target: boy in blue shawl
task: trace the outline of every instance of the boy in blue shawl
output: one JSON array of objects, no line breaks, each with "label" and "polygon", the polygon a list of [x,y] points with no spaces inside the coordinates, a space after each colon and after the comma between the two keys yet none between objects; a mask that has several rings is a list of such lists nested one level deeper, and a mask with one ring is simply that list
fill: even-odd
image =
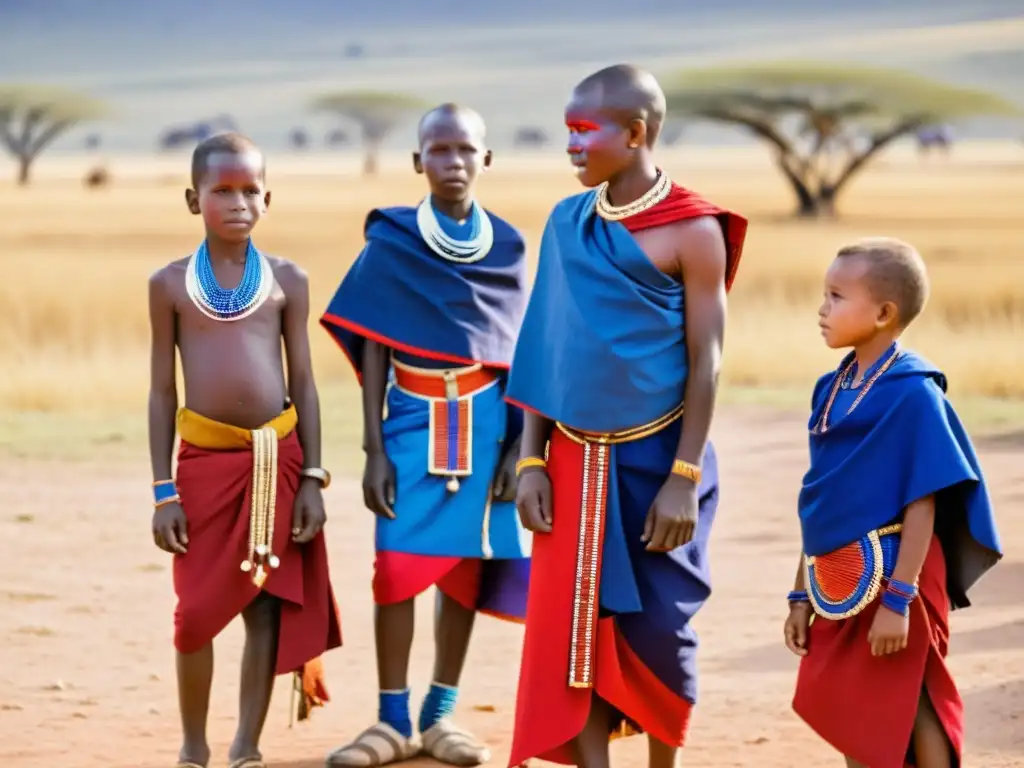
[{"label": "boy in blue shawl", "polygon": [[908,244],[879,237],[842,248],[827,273],[818,325],[829,348],[853,348],[835,371],[820,378],[813,392],[810,426],[810,465],[798,498],[803,550],[784,631],[787,647],[801,658],[793,709],[853,766],[901,768],[908,763],[928,768],[947,768],[962,764],[963,704],[945,661],[949,644],[949,609],[968,606],[967,591],[1002,555],[986,485],[973,447],[946,395],[946,377],[926,360],[899,345],[898,338],[923,309],[928,293],[927,273],[920,255]]}]

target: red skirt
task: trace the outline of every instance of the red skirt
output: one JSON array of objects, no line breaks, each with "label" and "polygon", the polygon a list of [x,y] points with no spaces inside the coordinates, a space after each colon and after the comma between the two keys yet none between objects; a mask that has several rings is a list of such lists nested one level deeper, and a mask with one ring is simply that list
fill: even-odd
[{"label": "red skirt", "polygon": [[919,580],[920,598],[910,605],[908,646],[898,653],[881,657],[872,657],[867,637],[881,600],[877,600],[856,616],[836,622],[816,617],[809,628],[808,655],[801,659],[793,705],[797,714],[840,753],[871,768],[903,768],[907,764],[916,714],[922,691],[926,691],[957,757],[963,753],[963,702],[945,662],[949,637],[949,603],[946,590],[946,564],[939,540],[933,536]]},{"label": "red skirt", "polygon": [[[249,514],[253,457],[251,450],[209,450],[181,441],[176,482],[188,524],[188,553],[174,556],[173,577],[178,603],[175,612],[174,646],[182,653],[195,653],[214,639],[260,592],[249,575],[239,569],[248,552]],[[339,614],[329,579],[328,560],[323,532],[302,546],[291,540],[293,509],[302,467],[302,450],[294,431],[279,442],[277,491],[272,550],[280,559],[279,568],[272,570],[262,590],[282,600],[276,673],[310,672],[303,667],[341,643]]]}]

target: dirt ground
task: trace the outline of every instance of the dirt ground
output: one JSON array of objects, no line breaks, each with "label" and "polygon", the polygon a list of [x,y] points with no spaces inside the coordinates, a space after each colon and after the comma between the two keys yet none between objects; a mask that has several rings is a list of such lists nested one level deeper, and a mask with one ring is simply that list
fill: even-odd
[{"label": "dirt ground", "polygon": [[[5,459],[0,466],[0,534],[6,542],[0,561],[0,765],[12,768],[156,768],[173,765],[179,744],[171,638],[173,598],[167,557],[153,547],[149,535],[149,479],[145,462],[44,463]],[[789,710],[796,663],[781,644],[784,595],[790,584],[797,550],[795,499],[806,453],[803,417],[742,408],[722,409],[714,431],[724,470],[724,494],[714,539],[715,593],[697,620],[702,639],[701,696],[683,763],[694,766],[837,766],[842,764]],[[968,707],[966,766],[1024,766],[1024,521],[1018,513],[1024,500],[1024,441],[978,441],[999,514],[1007,558],[975,589],[973,608],[954,615],[951,663]],[[314,768],[329,749],[356,734],[375,717],[376,697],[370,601],[372,518],[361,507],[356,479],[342,477],[326,492],[333,578],[343,611],[344,647],[326,657],[333,702],[310,721],[288,730],[288,680],[280,679],[264,738],[265,755],[276,768]],[[521,628],[482,618],[475,637],[458,712],[460,722],[484,737],[494,750],[493,765],[504,766],[508,755]],[[235,717],[241,629],[236,621],[219,640],[211,729],[215,766],[224,766]],[[430,680],[430,599],[421,599],[412,679],[415,702]],[[643,740],[635,738],[614,745],[617,765],[641,765],[645,755]]]}]

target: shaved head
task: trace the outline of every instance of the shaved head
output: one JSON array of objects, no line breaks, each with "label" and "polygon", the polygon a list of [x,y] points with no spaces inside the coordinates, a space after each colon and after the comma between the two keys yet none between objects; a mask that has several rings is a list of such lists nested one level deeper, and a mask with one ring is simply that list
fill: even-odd
[{"label": "shaved head", "polygon": [[454,123],[459,123],[476,139],[482,143],[486,137],[486,125],[481,115],[473,109],[453,103],[444,103],[430,110],[420,119],[418,126],[418,143],[422,147],[424,142],[435,129],[440,126],[449,126]]},{"label": "shaved head", "polygon": [[667,106],[664,93],[656,79],[650,72],[628,64],[618,64],[603,69],[590,75],[578,84],[574,90],[574,95],[593,100],[600,105],[602,110],[615,115],[625,125],[634,120],[642,120],[647,126],[646,144],[653,148],[665,118]]},{"label": "shaved head", "polygon": [[191,172],[193,188],[197,188],[208,169],[211,157],[218,154],[239,155],[253,154],[259,156],[261,164],[264,162],[262,153],[254,142],[239,133],[228,132],[214,135],[198,144],[193,152]]}]

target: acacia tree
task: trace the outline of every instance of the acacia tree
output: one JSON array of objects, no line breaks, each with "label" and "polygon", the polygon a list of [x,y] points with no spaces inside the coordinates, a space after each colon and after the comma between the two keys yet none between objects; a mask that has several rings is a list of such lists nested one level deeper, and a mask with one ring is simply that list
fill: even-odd
[{"label": "acacia tree", "polygon": [[83,95],[57,88],[36,86],[0,86],[0,141],[19,163],[18,184],[25,185],[29,184],[31,167],[34,161],[52,141],[75,125],[83,121],[98,118],[104,114],[104,106],[97,101]]},{"label": "acacia tree", "polygon": [[426,108],[425,102],[413,96],[394,93],[367,91],[355,91],[328,94],[318,97],[313,104],[313,110],[334,113],[357,124],[360,129],[364,152],[363,171],[365,175],[374,175],[378,170],[380,148],[383,142],[397,125],[419,110]]},{"label": "acacia tree", "polygon": [[798,215],[807,217],[834,215],[838,194],[865,165],[896,140],[929,125],[980,116],[1011,116],[1019,113],[1015,106],[993,95],[975,90],[947,85],[899,71],[861,66],[797,62],[701,69],[683,72],[665,80],[670,115],[715,121],[742,127],[771,146],[777,165],[790,184],[798,200]]}]

